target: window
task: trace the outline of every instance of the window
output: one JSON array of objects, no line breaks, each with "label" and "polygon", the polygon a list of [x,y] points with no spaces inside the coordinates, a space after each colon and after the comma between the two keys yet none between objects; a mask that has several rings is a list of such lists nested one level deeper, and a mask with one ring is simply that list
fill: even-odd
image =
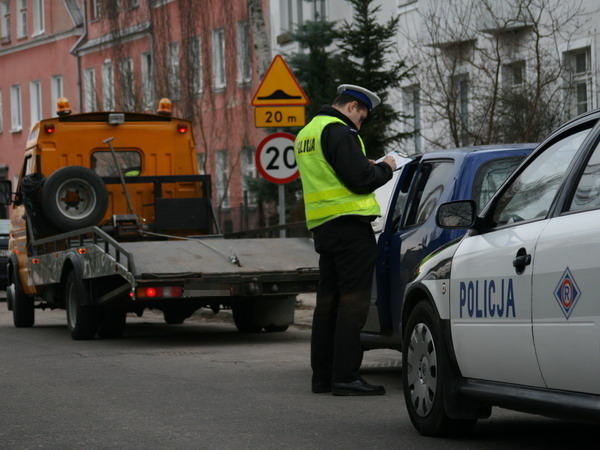
[{"label": "window", "polygon": [[460,144],[464,146],[469,145],[470,141],[468,132],[469,128],[469,80],[467,74],[460,74],[462,75],[453,76],[450,81],[450,85],[455,105],[455,114],[454,118],[456,123],[456,132],[458,133]]},{"label": "window", "polygon": [[52,116],[57,118],[57,102],[59,98],[63,97],[64,93],[63,86],[63,79],[62,75],[56,75],[51,77],[51,106]]},{"label": "window", "polygon": [[571,110],[573,115],[579,115],[591,109],[591,81],[592,76],[591,71],[591,65],[590,61],[591,57],[590,47],[580,49],[568,52],[566,56],[569,75],[568,83],[570,87],[571,95]]},{"label": "window", "polygon": [[293,0],[279,0],[280,4],[280,33],[283,34],[288,33],[293,31],[293,26],[294,22],[293,17]]},{"label": "window", "polygon": [[42,101],[41,82],[38,80],[30,82],[30,119],[32,124],[39,122],[42,118]]},{"label": "window", "polygon": [[244,20],[237,23],[237,53],[238,74],[237,78],[238,84],[246,84],[250,82],[252,74],[250,42],[250,37],[248,21]]},{"label": "window", "polygon": [[201,94],[203,89],[202,64],[201,41],[200,35],[190,39],[189,44],[189,54],[190,68],[192,80],[192,85],[193,91],[195,95]]},{"label": "window", "polygon": [[230,207],[229,192],[228,193],[229,177],[228,150],[226,150],[216,151],[216,165],[215,169],[217,176],[217,201],[219,209],[226,209]]},{"label": "window", "polygon": [[114,86],[114,76],[113,65],[111,60],[106,60],[102,66],[102,83],[103,105],[103,109],[106,111],[112,111],[115,109]]},{"label": "window", "polygon": [[96,110],[96,90],[95,69],[89,68],[84,71],[84,112],[91,112]]},{"label": "window", "polygon": [[124,111],[133,111],[135,108],[134,83],[133,70],[133,59],[130,57],[120,59],[120,73],[121,77],[120,81],[121,85],[122,101],[122,107]]},{"label": "window", "polygon": [[8,0],[3,0],[5,1],[0,1],[0,39],[4,42],[10,42],[11,28],[10,8],[10,4]]},{"label": "window", "polygon": [[[277,44],[282,45],[287,44],[292,42],[291,34],[294,30],[295,26],[304,22],[304,11],[303,11],[305,0],[279,0],[280,23],[279,34],[277,37]],[[312,15],[315,20],[321,20],[325,18],[325,2],[322,0],[312,0]]]},{"label": "window", "polygon": [[4,132],[3,131],[3,114],[2,95],[2,91],[0,88],[0,133]]},{"label": "window", "polygon": [[312,0],[313,8],[313,16],[314,20],[325,20],[326,18],[326,1],[324,0]]},{"label": "window", "polygon": [[22,116],[21,93],[21,85],[12,85],[11,88],[11,132],[17,132],[22,130]]},{"label": "window", "polygon": [[477,207],[477,213],[481,212],[482,208],[488,203],[500,187],[519,165],[524,158],[519,156],[518,158],[506,158],[494,160],[486,163],[481,166],[476,176],[473,187],[473,199],[476,203]]},{"label": "window", "polygon": [[90,11],[91,19],[92,21],[96,21],[100,19],[101,15],[101,1],[103,0],[90,0]]},{"label": "window", "polygon": [[405,123],[406,127],[405,132],[413,133],[411,140],[412,148],[407,149],[409,154],[421,153],[422,150],[421,145],[421,113],[420,90],[419,85],[415,85],[403,89],[403,93],[404,113],[412,117],[406,119]]},{"label": "window", "polygon": [[152,111],[154,108],[154,97],[153,64],[152,55],[149,51],[141,54],[141,69],[142,85],[143,107],[144,111]]},{"label": "window", "polygon": [[180,71],[179,50],[179,43],[173,42],[168,45],[168,88],[169,96],[172,100],[176,101],[180,99],[181,93]]},{"label": "window", "polygon": [[532,162],[524,170],[503,193],[496,204],[493,219],[495,225],[504,225],[527,220],[542,219],[546,217],[556,193],[575,154],[590,131],[590,128],[575,133],[549,146]]},{"label": "window", "polygon": [[257,177],[257,172],[255,162],[255,149],[252,147],[242,148],[242,189],[244,204],[247,206],[255,206],[257,203],[257,196],[255,192],[251,191],[248,183],[248,179],[252,179]]},{"label": "window", "polygon": [[526,74],[526,65],[525,61],[521,60],[522,61],[517,61],[510,64],[505,64],[502,68],[503,82],[503,86],[506,88],[520,87],[524,85]]},{"label": "window", "polygon": [[23,38],[27,36],[27,0],[17,0],[17,38]]},{"label": "window", "polygon": [[44,33],[44,0],[33,0],[33,28],[34,36]]},{"label": "window", "polygon": [[[124,176],[135,176],[140,175],[142,167],[141,156],[138,151],[127,151],[119,150],[115,152],[118,165]],[[92,153],[91,160],[91,169],[96,172],[99,176],[119,176],[118,170],[115,166],[112,153],[108,151],[96,151]]]},{"label": "window", "polygon": [[448,179],[452,176],[453,166],[453,161],[437,161],[424,164],[418,175],[417,188],[411,202],[411,206],[407,217],[406,226],[420,225],[426,221],[431,215],[435,209],[444,190],[444,187]]},{"label": "window", "polygon": [[213,70],[214,88],[218,90],[226,87],[226,75],[225,52],[225,37],[223,28],[213,30],[212,34],[213,40]]},{"label": "window", "polygon": [[588,162],[580,179],[569,209],[571,211],[579,211],[593,209],[600,207],[600,145],[597,145]]},{"label": "window", "polygon": [[206,154],[204,153],[197,153],[197,157],[198,171],[199,174],[206,174],[205,168],[206,158]]}]

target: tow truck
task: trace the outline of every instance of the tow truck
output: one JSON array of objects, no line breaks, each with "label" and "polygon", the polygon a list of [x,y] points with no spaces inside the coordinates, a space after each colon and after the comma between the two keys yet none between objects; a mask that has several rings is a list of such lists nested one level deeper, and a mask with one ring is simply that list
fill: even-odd
[{"label": "tow truck", "polygon": [[315,292],[318,281],[318,260],[309,238],[257,239],[226,239],[221,235],[212,206],[210,176],[199,173],[191,121],[172,117],[170,100],[162,98],[157,114],[126,112],[99,112],[71,114],[68,99],[58,100],[58,117],[42,120],[32,126],[27,140],[22,169],[14,195],[10,181],[4,181],[0,189],[5,204],[11,204],[11,225],[9,245],[7,301],[16,327],[32,327],[35,321],[35,309],[65,309],[68,328],[73,339],[117,338],[124,332],[128,312],[142,315],[147,308],[162,311],[166,323],[178,325],[200,308],[209,308],[216,313],[221,309],[232,309],[235,324],[240,332],[284,332],[293,321],[296,294],[304,292]]}]

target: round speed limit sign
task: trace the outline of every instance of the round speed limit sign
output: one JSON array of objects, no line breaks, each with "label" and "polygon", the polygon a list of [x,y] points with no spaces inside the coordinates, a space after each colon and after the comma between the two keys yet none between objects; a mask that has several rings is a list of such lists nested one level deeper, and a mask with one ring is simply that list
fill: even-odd
[{"label": "round speed limit sign", "polygon": [[279,184],[286,184],[298,178],[299,174],[294,153],[294,146],[295,136],[289,133],[279,132],[270,135],[262,140],[257,149],[255,158],[257,169],[264,178],[271,182]]}]

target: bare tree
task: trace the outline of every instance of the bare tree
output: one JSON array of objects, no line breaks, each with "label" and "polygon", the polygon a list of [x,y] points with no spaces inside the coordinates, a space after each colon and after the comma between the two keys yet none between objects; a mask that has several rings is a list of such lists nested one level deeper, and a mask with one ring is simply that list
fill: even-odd
[{"label": "bare tree", "polygon": [[419,12],[420,32],[405,33],[411,52],[409,60],[417,65],[418,80],[425,121],[433,124],[436,131],[424,137],[432,144],[438,147],[486,144],[498,142],[536,142],[563,121],[570,97],[565,82],[569,67],[561,50],[573,37],[585,19],[581,0],[562,1],[558,0],[466,0],[449,2],[441,0],[430,0]]}]

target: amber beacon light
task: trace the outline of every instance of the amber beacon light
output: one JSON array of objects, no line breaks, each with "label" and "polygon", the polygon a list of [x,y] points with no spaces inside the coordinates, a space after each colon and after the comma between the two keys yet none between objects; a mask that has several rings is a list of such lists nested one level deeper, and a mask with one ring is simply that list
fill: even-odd
[{"label": "amber beacon light", "polygon": [[70,104],[68,99],[64,97],[60,97],[57,101],[57,114],[58,116],[62,116],[71,114],[71,111]]}]

